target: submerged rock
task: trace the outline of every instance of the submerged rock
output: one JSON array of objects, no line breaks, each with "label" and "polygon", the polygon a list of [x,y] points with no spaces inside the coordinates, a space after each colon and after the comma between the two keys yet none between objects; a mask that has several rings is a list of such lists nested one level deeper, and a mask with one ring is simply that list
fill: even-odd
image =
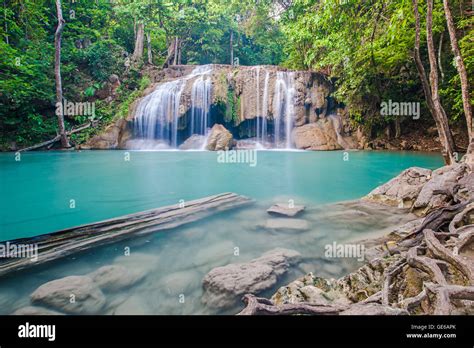
[{"label": "submerged rock", "polygon": [[300,254],[296,251],[287,249],[277,248],[266,253],[261,256],[246,263],[238,263],[216,268],[212,270],[204,277],[203,282],[204,294],[202,298],[203,303],[211,307],[218,308],[229,307],[235,305],[239,301],[241,296],[246,293],[257,294],[274,286],[277,282],[279,277],[286,273],[291,265],[299,262]]},{"label": "submerged rock", "polygon": [[64,278],[59,279],[48,282],[42,285],[31,294],[31,302],[35,304],[47,306],[59,311],[71,314],[94,314],[99,313],[104,306],[106,301],[103,293],[90,277],[86,276],[69,276]]},{"label": "submerged rock", "polygon": [[198,288],[200,279],[199,273],[193,270],[187,270],[185,271],[175,272],[167,275],[159,280],[159,284],[164,287],[165,291],[170,295],[175,295],[176,297],[180,294],[186,294],[192,291],[193,289]]},{"label": "submerged rock", "polygon": [[123,255],[118,257],[114,259],[113,263],[115,264],[124,266],[129,269],[138,270],[142,270],[145,272],[151,271],[159,265],[160,259],[159,255],[137,252],[131,252],[131,255]]},{"label": "submerged rock", "polygon": [[196,150],[203,149],[205,146],[207,140],[207,136],[197,134],[193,134],[182,143],[179,147],[180,150]]},{"label": "submerged rock", "polygon": [[309,225],[308,221],[303,219],[289,218],[274,218],[270,219],[267,219],[265,224],[263,227],[267,229],[272,230],[279,231],[284,230],[305,231],[309,229]]},{"label": "submerged rock", "polygon": [[107,265],[109,266],[104,266],[93,272],[89,274],[93,281],[104,291],[110,292],[114,292],[125,289],[137,283],[143,279],[146,275],[145,271],[141,271],[131,270],[123,266],[117,265]]},{"label": "submerged rock", "polygon": [[270,207],[267,211],[269,214],[276,215],[280,215],[284,216],[293,217],[305,210],[305,206],[301,205],[296,205],[290,208],[287,204],[283,204],[279,203]]},{"label": "submerged rock", "polygon": [[33,315],[31,316],[40,315],[63,315],[65,314],[59,312],[40,307],[32,306],[28,306],[19,309],[15,311],[12,315]]},{"label": "submerged rock", "polygon": [[207,142],[206,149],[211,151],[230,150],[233,146],[233,136],[224,126],[219,124],[215,124],[212,128],[209,135]]},{"label": "submerged rock", "polygon": [[148,305],[144,301],[142,296],[132,295],[115,308],[111,313],[115,315],[143,315],[152,314]]},{"label": "submerged rock", "polygon": [[392,206],[397,206],[401,208],[411,208],[413,205],[424,185],[430,180],[432,171],[431,170],[418,167],[412,167],[405,170],[400,174],[386,183],[378,187],[372,191],[366,196],[361,199]]}]

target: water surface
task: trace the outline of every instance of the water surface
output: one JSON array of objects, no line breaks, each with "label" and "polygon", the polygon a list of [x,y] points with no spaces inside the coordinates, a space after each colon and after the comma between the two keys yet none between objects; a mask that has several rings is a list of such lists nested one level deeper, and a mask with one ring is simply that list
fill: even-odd
[{"label": "water surface", "polygon": [[[324,245],[335,241],[342,243],[382,232],[407,218],[404,214],[395,214],[372,208],[333,203],[357,199],[412,165],[435,169],[443,164],[438,155],[398,152],[350,152],[347,162],[343,152],[304,152],[258,151],[257,165],[217,163],[217,153],[172,151],[166,152],[85,151],[81,152],[35,152],[22,154],[21,161],[15,161],[14,154],[0,154],[0,241],[32,236],[82,224],[229,191],[248,196],[255,200],[255,204],[246,208],[228,212],[177,229],[92,250],[0,280],[0,314],[7,314],[29,303],[29,294],[44,282],[66,276],[87,274],[104,265],[118,263],[148,272],[147,279],[130,289],[107,297],[109,305],[100,313],[161,314],[195,314],[234,313],[238,308],[216,309],[206,308],[201,302],[203,276],[213,268],[233,262],[246,262],[277,246],[297,250],[306,260],[293,269],[265,294],[269,295],[278,287],[309,271],[313,271],[322,276],[338,277],[358,267],[357,261],[342,259],[328,260],[323,258]],[[290,201],[306,205],[308,210],[301,216],[311,224],[308,231],[270,231],[262,227],[268,217],[266,210],[272,203]],[[133,251],[127,258],[123,255],[126,247]],[[185,295],[186,302],[180,303],[179,295]]]}]

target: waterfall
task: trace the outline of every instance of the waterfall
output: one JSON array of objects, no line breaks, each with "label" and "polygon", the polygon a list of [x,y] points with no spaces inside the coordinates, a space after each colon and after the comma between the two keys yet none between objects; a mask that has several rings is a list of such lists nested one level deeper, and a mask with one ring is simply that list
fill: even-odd
[{"label": "waterfall", "polygon": [[163,83],[156,88],[156,90],[144,98],[140,103],[137,109],[134,125],[134,129],[137,137],[147,139],[158,139],[174,147],[177,147],[177,134],[180,100],[185,84],[184,78],[172,81]]},{"label": "waterfall", "polygon": [[267,127],[268,105],[268,89],[270,74],[265,68],[265,74],[263,91],[262,102],[260,102],[260,92],[261,88],[260,79],[260,66],[256,66],[256,116],[255,120],[256,124],[256,142],[263,146],[267,141]]},{"label": "waterfall", "polygon": [[204,135],[208,126],[208,122],[211,100],[211,89],[212,85],[210,75],[212,68],[210,64],[197,67],[188,75],[169,82],[165,82],[159,85],[153,92],[142,99],[138,106],[134,121],[134,133],[137,138],[149,140],[157,140],[170,146],[176,148],[178,144],[178,126],[179,120],[184,111],[180,108],[182,95],[185,87],[188,80],[197,77],[193,83],[191,94],[191,132]]},{"label": "waterfall", "polygon": [[212,83],[210,75],[211,70],[206,65],[198,68],[193,71],[193,75],[199,75],[193,83],[191,93],[191,106],[190,129],[189,135],[197,134],[201,135],[205,135],[208,127],[211,102],[211,95]]},{"label": "waterfall", "polygon": [[274,94],[273,112],[274,120],[274,143],[275,147],[279,147],[283,146],[286,148],[292,148],[291,133],[294,122],[295,85],[294,82],[295,79],[294,72],[283,72],[279,71],[277,74],[277,78],[275,83]]}]

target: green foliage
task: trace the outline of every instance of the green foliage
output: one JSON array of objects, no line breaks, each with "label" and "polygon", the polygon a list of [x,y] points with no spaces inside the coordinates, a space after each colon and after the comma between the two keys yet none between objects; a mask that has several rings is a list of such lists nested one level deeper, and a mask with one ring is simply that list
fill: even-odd
[{"label": "green foliage", "polygon": [[120,74],[124,67],[124,49],[111,40],[102,40],[92,44],[91,46],[87,48],[83,54],[84,56],[85,62],[91,76],[98,81],[105,81],[112,74]]},{"label": "green foliage", "polygon": [[[138,24],[143,24],[150,41],[154,65],[161,66],[167,57],[169,46],[177,37],[181,45],[181,64],[231,63],[231,37],[233,56],[242,65],[273,64],[298,69],[313,69],[328,74],[335,84],[337,99],[348,106],[354,122],[376,130],[392,121],[391,117],[380,117],[380,102],[385,100],[424,101],[421,85],[412,59],[414,43],[414,19],[411,1],[351,0],[295,0],[289,1],[259,0],[171,0],[163,1],[141,0],[102,0],[90,1],[81,0],[62,3],[66,24],[63,33],[61,67],[64,96],[69,101],[95,101],[97,114],[102,128],[116,118],[125,116],[131,103],[150,82],[142,73],[145,62],[126,65],[135,48],[135,34]],[[0,19],[0,52],[0,146],[15,141],[22,147],[56,135],[55,123],[54,36],[57,24],[55,0],[4,0]],[[433,27],[436,46],[443,32],[444,38],[440,60],[444,75],[440,80],[440,93],[443,104],[451,120],[462,119],[463,112],[459,78],[454,64],[441,1],[437,1],[434,8]],[[456,0],[450,2],[459,36],[459,44],[469,76],[474,77],[474,19],[461,12],[462,3]],[[96,99],[112,73],[118,75],[122,83],[112,103]],[[240,109],[240,99],[230,90],[222,93],[225,100],[225,119],[235,123]],[[421,0],[421,54],[427,67],[425,22],[426,4]],[[83,142],[99,130],[91,129],[72,137],[72,141]],[[87,121],[83,116],[65,119],[69,128]],[[148,49],[145,39],[145,58]]]},{"label": "green foliage", "polygon": [[[414,35],[414,18],[412,2],[408,0],[394,2],[353,0],[342,1],[336,0],[295,0],[284,15],[283,31],[286,36],[285,50],[288,56],[285,65],[300,69],[315,69],[330,75],[337,87],[336,96],[349,107],[351,115],[356,122],[373,127],[383,127],[393,119],[389,116],[381,117],[379,104],[390,99],[396,101],[417,101],[425,105],[421,83],[413,61]],[[441,2],[435,2],[433,17],[433,30],[435,42],[439,42],[440,33],[445,32],[441,59],[446,75],[441,84],[442,101],[451,120],[456,120],[462,112],[462,104],[459,79],[453,65],[448,33],[445,27],[445,16]],[[464,59],[470,70],[472,77],[473,51],[473,33],[472,29],[461,40]],[[425,18],[427,4],[420,2],[421,26],[421,57],[427,65]],[[455,12],[459,27],[472,28],[472,20],[463,20],[462,13]],[[451,4],[452,11],[457,11],[459,4],[455,0]],[[423,117],[431,117],[424,111]]]}]

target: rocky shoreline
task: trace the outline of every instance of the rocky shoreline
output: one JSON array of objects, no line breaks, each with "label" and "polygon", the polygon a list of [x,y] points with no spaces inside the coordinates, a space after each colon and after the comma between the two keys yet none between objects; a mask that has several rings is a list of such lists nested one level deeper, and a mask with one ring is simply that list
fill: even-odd
[{"label": "rocky shoreline", "polygon": [[238,314],[245,315],[330,314],[351,315],[407,315],[430,314],[440,315],[461,314],[474,314],[474,154],[471,143],[470,150],[460,163],[443,167],[434,171],[416,167],[407,169],[398,176],[369,193],[363,200],[409,210],[420,217],[401,226],[386,236],[361,242],[366,246],[366,262],[361,268],[339,279],[326,279],[310,273],[282,287],[269,299],[257,297],[253,294],[247,294],[242,298],[247,307]]}]

